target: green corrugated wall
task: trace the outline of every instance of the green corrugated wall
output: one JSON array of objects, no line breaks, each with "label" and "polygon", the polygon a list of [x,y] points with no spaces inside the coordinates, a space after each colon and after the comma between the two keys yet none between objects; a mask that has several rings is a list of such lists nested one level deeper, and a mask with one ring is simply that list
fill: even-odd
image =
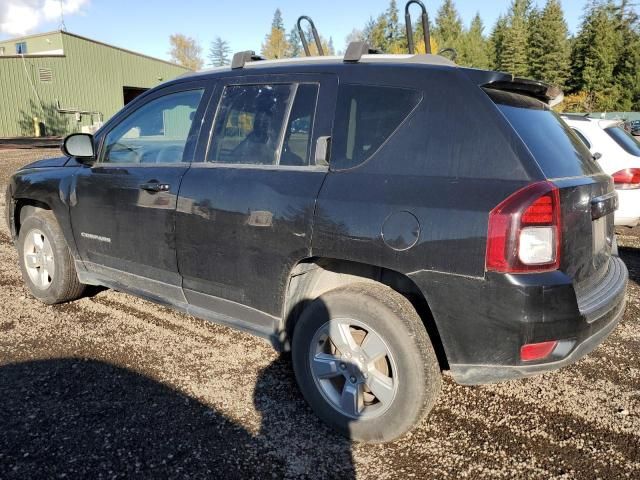
[{"label": "green corrugated wall", "polygon": [[[58,99],[63,108],[102,112],[105,121],[123,107],[123,86],[149,88],[189,71],[182,67],[114,48],[69,34],[63,33],[64,56],[0,57],[0,137],[34,136],[32,117],[36,116],[45,123],[48,134],[61,135],[80,130],[81,125],[90,125],[91,121],[88,115],[82,117],[82,121],[78,123],[73,115],[56,113],[55,103]],[[42,82],[39,78],[39,68],[51,69],[53,77],[51,82]]]}]

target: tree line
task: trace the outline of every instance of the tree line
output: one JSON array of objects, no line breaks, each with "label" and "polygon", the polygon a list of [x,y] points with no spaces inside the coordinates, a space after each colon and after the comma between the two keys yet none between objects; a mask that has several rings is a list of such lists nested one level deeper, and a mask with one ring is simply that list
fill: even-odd
[{"label": "tree line", "polygon": [[[640,110],[640,20],[635,4],[628,0],[589,0],[584,9],[581,23],[575,35],[570,35],[560,0],[548,0],[541,9],[530,0],[513,0],[507,11],[500,15],[490,31],[485,32],[485,25],[479,13],[475,15],[468,26],[464,24],[453,0],[445,0],[431,22],[431,47],[434,53],[444,48],[453,48],[457,54],[456,63],[462,66],[505,71],[517,76],[537,79],[562,87],[566,94],[565,102],[559,108],[569,111],[623,111]],[[360,28],[354,28],[347,38],[345,46],[352,41],[365,41],[372,47],[387,53],[407,53],[408,47],[405,26],[401,21],[397,0],[390,0],[388,8],[376,17],[371,18]],[[261,47],[261,55],[269,59],[295,57],[305,55],[295,26],[286,32],[281,11],[276,9],[270,29]],[[203,68],[202,48],[191,38],[179,34],[170,36],[172,60],[194,69]],[[207,57],[209,66],[224,66],[230,63],[230,48],[226,41],[218,37],[211,43]],[[421,24],[418,20],[413,29],[417,51],[424,54],[425,48]],[[323,49],[327,55],[336,54],[333,39],[321,37]],[[311,54],[317,54],[315,43],[310,41]],[[307,38],[311,39],[311,32],[307,30]]]}]

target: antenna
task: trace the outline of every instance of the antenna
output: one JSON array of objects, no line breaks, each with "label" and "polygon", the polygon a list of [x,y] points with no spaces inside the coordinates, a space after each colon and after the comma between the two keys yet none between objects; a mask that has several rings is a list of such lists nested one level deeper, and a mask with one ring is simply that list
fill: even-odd
[{"label": "antenna", "polygon": [[63,0],[61,0],[59,1],[60,5],[60,30],[65,31],[67,30],[66,27],[64,19],[64,11]]}]

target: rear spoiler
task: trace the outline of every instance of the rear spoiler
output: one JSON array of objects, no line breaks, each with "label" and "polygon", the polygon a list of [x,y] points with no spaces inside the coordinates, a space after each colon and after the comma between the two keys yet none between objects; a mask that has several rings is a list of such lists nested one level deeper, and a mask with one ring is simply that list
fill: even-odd
[{"label": "rear spoiler", "polygon": [[492,89],[519,94],[534,98],[552,107],[556,106],[564,100],[564,93],[560,88],[540,81],[516,77],[506,73],[491,71],[486,71],[467,68],[462,68],[472,81],[482,88]]},{"label": "rear spoiler", "polygon": [[564,100],[564,93],[559,87],[551,85],[538,81],[514,77],[511,81],[499,80],[482,85],[482,87],[526,95],[537,99],[547,104],[551,107],[556,106]]}]

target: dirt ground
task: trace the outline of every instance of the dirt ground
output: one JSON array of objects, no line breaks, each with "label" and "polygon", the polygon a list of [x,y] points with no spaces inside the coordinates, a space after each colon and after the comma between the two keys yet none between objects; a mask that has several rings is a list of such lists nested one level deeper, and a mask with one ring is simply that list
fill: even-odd
[{"label": "dirt ground", "polygon": [[[312,414],[296,388],[288,356],[276,354],[265,341],[181,314],[122,293],[96,289],[80,301],[58,306],[45,306],[32,299],[21,281],[15,251],[6,232],[4,210],[0,211],[0,478],[120,478],[133,476],[151,478],[356,478],[360,479],[499,478],[600,478],[605,479],[640,478],[640,229],[620,231],[621,254],[631,273],[626,317],[605,344],[577,364],[536,378],[480,387],[461,387],[445,376],[443,395],[429,418],[412,433],[394,444],[376,446],[354,445],[329,431]],[[0,188],[2,193],[9,174],[20,165],[58,152],[0,151]]]}]

